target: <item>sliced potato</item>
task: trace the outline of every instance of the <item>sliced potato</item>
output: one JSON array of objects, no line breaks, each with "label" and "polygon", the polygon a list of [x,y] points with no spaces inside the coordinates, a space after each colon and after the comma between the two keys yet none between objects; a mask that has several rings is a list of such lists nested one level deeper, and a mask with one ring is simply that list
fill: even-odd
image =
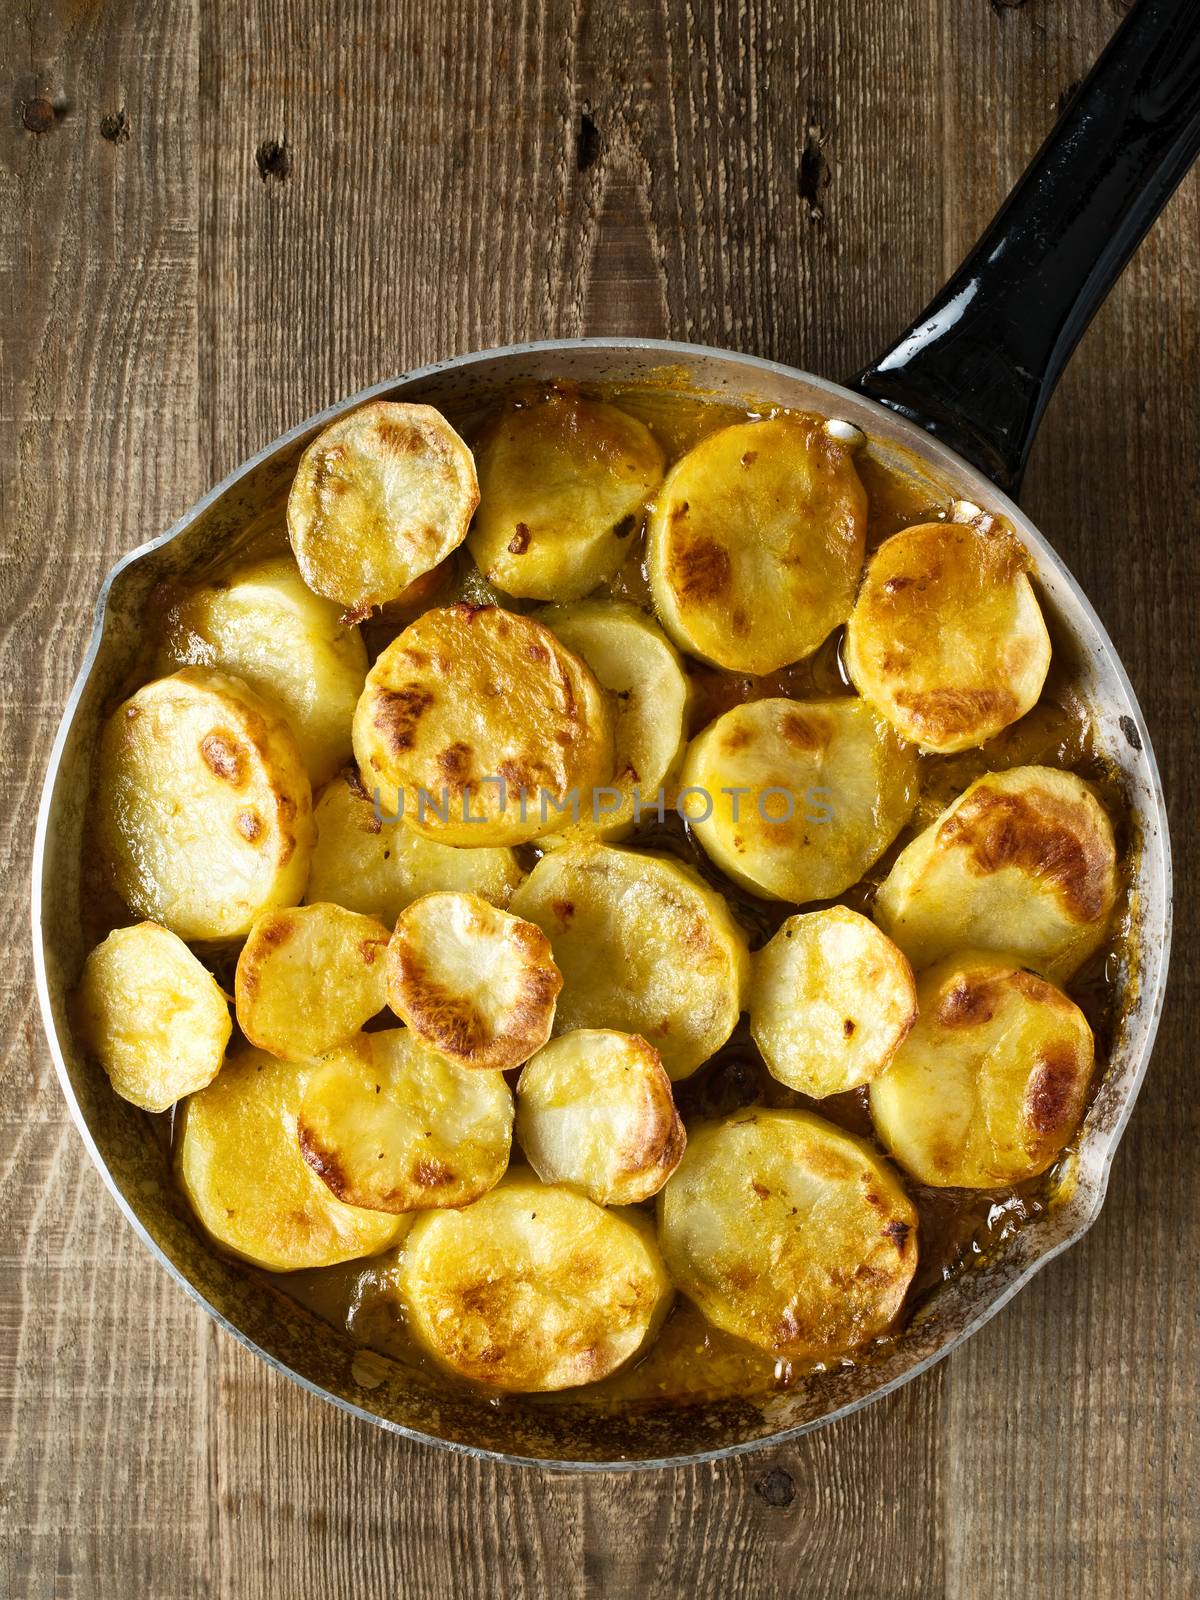
[{"label": "sliced potato", "polygon": [[339,1199],[354,1206],[392,1213],[466,1205],[488,1191],[501,1179],[508,1162],[513,1121],[513,1097],[501,1073],[466,1069],[423,1047],[409,1030],[400,1028],[359,1035],[319,1064],[306,1084],[298,1116],[299,1144],[305,1160]]},{"label": "sliced potato", "polygon": [[387,642],[423,612],[438,604],[445,604],[464,597],[461,591],[470,568],[460,569],[453,553],[435,567],[407,586],[397,598],[382,605],[371,619],[369,626],[377,636],[377,642]]},{"label": "sliced potato", "polygon": [[675,1107],[669,1079],[657,1052],[640,1037],[603,1029],[578,1029],[551,1041],[524,1066],[517,1088],[517,1133],[526,1158],[542,1180],[576,1189],[601,1205],[631,1205],[657,1193],[680,1162],[687,1138]]},{"label": "sliced potato", "polygon": [[579,825],[546,837],[542,844],[550,848],[572,837],[622,838],[631,833],[635,823],[635,793],[649,807],[674,770],[684,746],[689,687],[678,653],[656,624],[634,605],[608,599],[544,610],[539,617],[565,646],[583,660],[615,703],[615,768],[611,786],[594,791],[593,806],[582,808]]},{"label": "sliced potato", "polygon": [[155,920],[186,940],[214,940],[242,936],[264,910],[297,903],[304,890],[313,839],[311,792],[297,743],[285,721],[239,679],[209,669],[189,668],[144,686],[113,713],[101,735],[95,793],[98,841],[114,887],[134,914]]},{"label": "sliced potato", "polygon": [[495,607],[459,604],[426,612],[385,649],[371,670],[354,718],[353,739],[364,787],[416,832],[452,846],[519,844],[561,827],[573,794],[576,807],[587,806],[593,787],[609,782],[614,767],[613,709],[590,670],[540,622]]},{"label": "sliced potato", "polygon": [[290,494],[287,509],[289,536],[303,577],[312,589],[345,607],[351,620],[361,619],[373,608],[399,598],[413,581],[430,571],[463,542],[480,494],[472,454],[445,418],[432,406],[376,400],[331,423],[303,452]]},{"label": "sliced potato", "polygon": [[465,1210],[429,1212],[417,1218],[406,1240],[396,1280],[411,1334],[432,1357],[455,1374],[488,1389],[521,1393],[556,1390],[599,1380],[634,1360],[658,1331],[673,1295],[652,1232],[634,1212],[622,1216],[564,1188],[544,1185],[529,1175],[510,1172],[500,1185]]},{"label": "sliced potato", "polygon": [[716,1326],[780,1357],[832,1362],[886,1332],[897,1317],[917,1264],[917,1213],[894,1175],[867,1145],[812,1112],[751,1109],[692,1131],[682,1164],[658,1198],[659,1237],[667,1267],[676,1284]]},{"label": "sliced potato", "polygon": [[689,745],[681,776],[681,797],[705,853],[736,882],[758,894],[798,904],[835,897],[860,879],[896,836],[914,808],[917,791],[916,756],[862,700],[847,698],[808,703],[773,697],[736,706],[705,728]]},{"label": "sliced potato", "polygon": [[884,542],[870,560],[846,633],[845,660],[854,684],[905,739],[932,752],[947,753],[980,745],[1030,710],[1039,698],[1051,659],[1051,641],[1027,572],[1029,557],[1013,533],[999,526],[987,531],[969,523],[928,523],[903,530]]},{"label": "sliced potato", "polygon": [[677,645],[702,659],[734,671],[766,674],[812,653],[849,614],[864,554],[867,500],[848,446],[832,437],[817,418],[785,414],[764,421],[734,425],[706,437],[673,466],[656,498],[648,526],[647,567],[657,612]]},{"label": "sliced potato", "polygon": [[459,892],[427,895],[409,905],[397,921],[387,953],[387,998],[391,1007],[422,1043],[467,1067],[502,1071],[522,1064],[550,1038],[562,978],[545,935],[538,926],[496,908],[478,896]]},{"label": "sliced potato", "polygon": [[243,568],[228,578],[197,586],[169,609],[159,657],[159,669],[166,672],[182,666],[212,667],[241,677],[252,689],[283,712],[297,739],[312,785],[322,784],[351,757],[351,720],[366,677],[367,655],[357,627],[343,625],[336,605],[310,591],[290,557],[275,557]]},{"label": "sliced potato", "polygon": [[662,477],[665,463],[662,449],[646,426],[611,404],[551,390],[536,400],[507,409],[486,430],[478,445],[480,505],[468,538],[468,548],[487,579],[508,595],[563,602],[579,599],[615,573],[626,555],[635,520]]},{"label": "sliced potato", "polygon": [[85,1047],[102,1065],[118,1095],[149,1112],[162,1112],[185,1096],[206,1086],[218,1074],[232,1029],[227,1000],[211,975],[179,937],[152,921],[114,930],[86,959],[78,995],[78,1022]]},{"label": "sliced potato", "polygon": [[902,851],[879,890],[874,910],[879,923],[919,969],[957,950],[970,947],[1010,952],[1055,982],[1065,982],[1099,946],[1107,930],[1118,891],[1116,846],[1107,813],[1086,783],[1071,773],[1034,765],[987,775],[975,782]]},{"label": "sliced potato", "polygon": [[185,1101],[175,1159],[180,1183],[201,1224],[220,1246],[253,1264],[277,1272],[327,1266],[383,1251],[404,1232],[405,1219],[346,1205],[336,1199],[302,1157],[297,1134],[297,1116],[309,1069],[248,1047],[229,1059],[214,1082]]},{"label": "sliced potato", "polygon": [[901,951],[868,919],[847,908],[836,906],[787,919],[753,961],[749,1009],[753,1037],[772,1076],[792,1089],[817,1099],[854,1089],[872,1080],[887,1066],[917,1017],[913,971]]},{"label": "sliced potato", "polygon": [[524,875],[513,851],[506,847],[459,848],[422,837],[375,803],[364,790],[354,769],[337,776],[318,795],[314,810],[317,833],[306,893],[309,902],[330,901],[392,925],[406,906],[426,893],[449,891],[472,892],[503,908]]},{"label": "sliced potato", "polygon": [[1011,1185],[1042,1173],[1066,1145],[1082,1117],[1093,1066],[1093,1037],[1083,1013],[1059,990],[1018,964],[1019,959],[987,952],[965,952],[929,968],[918,980],[919,1019],[887,1070],[869,1086],[871,1115],[878,1135],[902,1166],[923,1184],[940,1187],[990,1188]]},{"label": "sliced potato", "polygon": [[353,1035],[386,1005],[386,954],[390,933],[382,923],[327,902],[266,913],[256,920],[238,958],[235,983],[236,1014],[240,1028],[251,1043],[279,1057],[295,1061],[324,1054]]},{"label": "sliced potato", "polygon": [[564,981],[556,1012],[555,1032],[606,1027],[641,1036],[658,1051],[672,1080],[689,1075],[726,1041],[737,1022],[748,969],[747,942],[720,895],[682,865],[650,854],[587,843],[568,845],[543,857],[511,900],[513,912],[537,924],[549,936]]}]

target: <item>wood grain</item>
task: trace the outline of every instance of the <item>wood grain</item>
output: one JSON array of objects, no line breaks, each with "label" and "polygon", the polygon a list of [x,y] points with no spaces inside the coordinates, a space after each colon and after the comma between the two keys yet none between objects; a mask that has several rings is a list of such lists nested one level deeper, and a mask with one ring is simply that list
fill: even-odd
[{"label": "wood grain", "polygon": [[[211,1335],[122,1225],[68,1123],[43,1041],[32,992],[27,928],[30,836],[49,744],[84,645],[99,577],[118,554],[168,523],[202,486],[196,444],[196,300],[197,214],[193,135],[196,24],[189,3],[145,9],[131,2],[95,8],[60,3],[8,14],[6,113],[0,133],[0,173],[5,221],[0,262],[5,327],[0,392],[0,504],[3,508],[0,698],[0,889],[5,947],[0,988],[4,1065],[0,1096],[0,1161],[6,1216],[0,1271],[3,1497],[0,1592],[7,1596],[192,1595],[207,1558],[205,1363]],[[125,110],[129,141],[103,137],[100,122]],[[48,131],[34,135],[24,126],[39,106],[52,108]]]},{"label": "wood grain", "polygon": [[1193,1495],[1200,1472],[1196,1111],[1190,1041],[1196,1004],[1198,848],[1188,824],[1200,765],[1196,695],[1200,187],[1188,181],[1089,334],[1053,404],[1029,473],[1025,501],[1096,600],[1148,711],[1174,812],[1179,915],[1172,1001],[1098,1227],[954,1359],[878,1406],[796,1445],[694,1470],[634,1476],[557,1476],[492,1467],[393,1440],[304,1396],[207,1324],[132,1242],[66,1122],[31,999],[25,911],[33,810],[51,736],[88,632],[93,592],[114,556],[162,527],[247,453],[328,400],[438,355],[511,340],[587,333],[664,335],[752,350],[836,376],[853,370],[898,330],[961,255],[1051,124],[1058,100],[1119,19],[1118,0],[963,0],[951,8],[930,0],[381,0],[169,0],[61,0],[6,16],[7,119],[0,130],[4,342],[0,379],[0,891],[4,897],[2,1163],[7,1221],[0,1263],[0,1436],[3,1459],[0,1595],[13,1597],[406,1595],[983,1596],[1192,1594],[1200,1559]]}]

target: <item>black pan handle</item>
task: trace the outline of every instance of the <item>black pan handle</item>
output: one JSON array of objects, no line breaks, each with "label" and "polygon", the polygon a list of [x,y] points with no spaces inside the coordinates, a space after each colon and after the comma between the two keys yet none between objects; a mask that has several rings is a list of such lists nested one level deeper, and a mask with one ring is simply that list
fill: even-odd
[{"label": "black pan handle", "polygon": [[1016,493],[1043,410],[1078,340],[1140,241],[1200,150],[1200,0],[1138,0],[1005,204],[951,280],[897,343],[851,380],[851,387],[914,420],[983,470],[1004,490]]}]

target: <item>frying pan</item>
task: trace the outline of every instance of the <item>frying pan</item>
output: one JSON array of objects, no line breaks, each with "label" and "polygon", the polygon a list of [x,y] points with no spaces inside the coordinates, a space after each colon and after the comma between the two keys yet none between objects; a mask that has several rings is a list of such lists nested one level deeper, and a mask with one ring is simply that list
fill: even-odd
[{"label": "frying pan", "polygon": [[[1166,810],[1147,728],[1122,664],[1079,584],[1012,499],[1048,396],[1092,314],[1200,148],[1200,9],[1195,0],[1142,0],[1127,18],[998,216],[949,283],[897,343],[844,386],[753,356],[670,342],[577,340],[524,345],[465,355],[372,387],[309,419],[248,460],[161,537],[128,554],[109,574],[98,600],[94,632],[54,744],[38,817],[33,873],[33,927],[38,995],[57,1073],[82,1139],[127,1219],[162,1265],[236,1338],[311,1391],[392,1431],[496,1459],[578,1468],[652,1466],[709,1459],[774,1443],[840,1417],[912,1378],[967,1339],[1045,1263],[1084,1235],[1103,1203],[1110,1163],[1146,1071],[1161,1008],[1170,941],[1171,885]],[[1132,816],[1134,930],[1117,978],[1120,1018],[1101,1082],[1081,1132],[1073,1185],[1063,1202],[1034,1219],[995,1257],[935,1290],[904,1335],[876,1360],[814,1376],[798,1388],[765,1397],[605,1408],[586,1392],[487,1403],[431,1373],[364,1355],[348,1338],[309,1315],[253,1271],[219,1256],[202,1240],[171,1178],[169,1151],[83,1058],[68,1027],[68,998],[84,959],[81,875],[91,752],[99,724],[138,662],[145,611],[156,586],[239,548],[248,528],[279,506],[304,445],[332,419],[376,396],[426,401],[455,410],[484,406],[518,378],[613,384],[652,381],[724,399],[817,412],[859,426],[878,458],[930,479],[934,488],[1008,517],[1030,553],[1041,595],[1093,715],[1097,748],[1120,772]]]}]

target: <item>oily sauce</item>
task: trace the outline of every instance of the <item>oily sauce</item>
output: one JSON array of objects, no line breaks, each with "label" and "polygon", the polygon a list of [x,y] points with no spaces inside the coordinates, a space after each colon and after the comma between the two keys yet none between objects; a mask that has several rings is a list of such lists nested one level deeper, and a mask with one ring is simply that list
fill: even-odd
[{"label": "oily sauce", "polygon": [[[1067,652],[1057,650],[1042,698],[1029,714],[982,748],[950,756],[920,756],[920,797],[911,823],[864,880],[838,899],[869,914],[876,889],[902,847],[976,777],[987,771],[1033,762],[1072,769],[1095,785],[1112,818],[1123,861],[1130,846],[1127,812],[1118,784],[1093,749],[1088,712],[1074,688]],[[713,1327],[680,1295],[659,1337],[637,1365],[582,1391],[598,1405],[753,1395],[787,1387],[815,1369],[772,1357]],[[934,1190],[903,1180],[919,1214],[917,1272],[892,1340],[937,1284],[998,1253],[1017,1230],[1054,1203],[1069,1185],[1073,1159],[1069,1148],[1049,1172],[1021,1186],[997,1191]],[[405,1331],[402,1308],[391,1287],[396,1250],[370,1260],[270,1277],[278,1289],[350,1335],[365,1348],[408,1366],[426,1365]],[[673,1086],[685,1124],[722,1116],[749,1105],[809,1108],[874,1144],[865,1088],[816,1102],[786,1088],[769,1076],[744,1017],[732,1037],[703,1068]],[[735,704],[771,696],[801,699],[854,693],[842,661],[840,628],[809,659],[757,678],[687,661],[692,686],[691,735]],[[671,810],[661,822],[651,814],[624,845],[672,855],[721,891],[757,950],[796,907],[755,897],[732,883],[708,860],[685,823]],[[711,431],[757,414],[648,385],[591,390],[636,415],[654,431],[672,462]],[[883,462],[868,445],[854,458],[869,498],[868,551],[902,527],[949,517],[952,496],[933,492],[924,468],[909,474]],[[461,548],[404,603],[394,603],[362,626],[371,659],[423,608],[462,598],[531,609],[494,592]],[[1116,913],[1111,940],[1067,988],[1097,1033],[1096,1083],[1103,1074],[1113,1035],[1116,972],[1128,930],[1128,906]],[[633,527],[626,560],[614,579],[596,591],[652,609],[644,561],[644,531]],[[265,512],[249,546],[240,540],[239,560],[287,547],[281,503]],[[450,419],[471,443],[486,415],[446,409]],[[537,857],[537,847],[523,847],[527,866]]]}]

